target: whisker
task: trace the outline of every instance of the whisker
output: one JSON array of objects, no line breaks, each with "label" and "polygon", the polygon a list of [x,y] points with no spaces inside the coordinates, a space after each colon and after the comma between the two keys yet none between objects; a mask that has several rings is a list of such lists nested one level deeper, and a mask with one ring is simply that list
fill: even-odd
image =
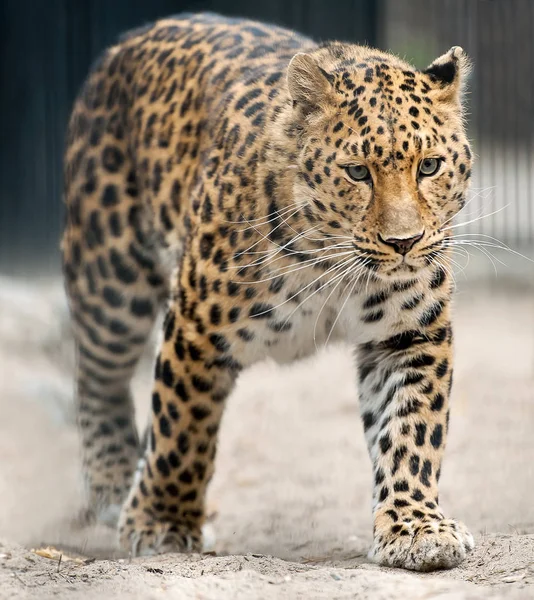
[{"label": "whisker", "polygon": [[[277,210],[267,214],[267,215],[254,219],[247,219],[241,212],[242,219],[235,221],[228,220],[224,220],[225,223],[230,224],[238,224],[249,223],[252,227],[252,224],[260,225],[261,222],[264,221],[263,225],[275,219],[287,214],[292,211],[295,211],[295,213],[306,205],[308,203],[304,200],[283,208],[282,210]],[[239,231],[244,231],[250,228],[249,227]]]},{"label": "whisker", "polygon": [[449,241],[447,245],[451,247],[454,246],[469,246],[478,247],[482,246],[486,248],[492,248],[500,250],[505,251],[518,256],[534,264],[534,260],[511,248],[506,245],[501,243],[497,244],[483,240],[469,240],[455,239]]},{"label": "whisker", "polygon": [[496,261],[502,265],[506,267],[507,265],[488,251],[486,246],[472,242],[467,243],[463,243],[458,242],[454,243],[445,246],[465,246],[472,247],[477,249],[485,255],[490,261],[494,269],[496,276],[497,274],[497,269],[494,261]]},{"label": "whisker", "polygon": [[[292,251],[286,251],[289,255],[293,254],[313,256],[312,258],[302,261],[298,261],[300,265],[310,262],[318,258],[322,258],[321,255],[334,257],[338,254],[335,250],[354,252],[354,247],[335,244],[324,248],[307,251],[294,252]],[[282,251],[274,251],[271,254],[246,265],[240,265],[229,267],[233,269],[254,267],[263,265],[266,268],[271,265],[280,260],[289,258],[286,254],[276,257]],[[293,263],[281,267],[281,268],[297,266]]]},{"label": "whisker", "polygon": [[[246,250],[238,254],[240,255],[251,254],[250,250],[263,240],[268,239],[269,243],[273,244],[278,250],[274,249],[258,252],[262,254],[268,253],[275,256],[299,239],[304,233],[314,230],[315,226],[304,232],[290,239],[289,241],[282,245],[277,244],[265,236]],[[249,267],[256,266],[260,264],[269,258],[269,255],[252,262],[245,265],[238,265],[230,268],[240,269],[245,267]]]},{"label": "whisker", "polygon": [[[287,250],[287,254],[299,255],[306,254],[313,254],[323,252],[331,248],[353,248],[353,244],[337,243],[318,248],[293,250],[291,249]],[[243,251],[239,253],[240,256],[249,255],[258,255],[265,254],[274,255],[273,253],[279,254],[279,251],[275,249],[269,249],[271,250],[247,252],[249,251]],[[295,237],[283,245],[277,247],[281,250],[284,250],[298,239]],[[254,266],[254,262],[244,266]],[[237,266],[236,268],[241,268],[241,266]],[[263,258],[267,259],[269,256]]]},{"label": "whisker", "polygon": [[[325,236],[322,238],[313,238],[307,237],[305,238],[311,241],[317,241],[321,242],[326,240],[330,241],[338,239],[347,241],[352,243],[353,238],[350,236],[343,236],[339,235],[335,236],[331,235],[323,234]],[[318,231],[322,233],[320,230]]]},{"label": "whisker", "polygon": [[470,236],[478,236],[483,237],[503,245],[507,245],[496,237],[481,233],[474,233],[466,232],[464,233],[456,233],[448,235],[446,239],[460,239],[464,237]]},{"label": "whisker", "polygon": [[[459,211],[452,216],[443,223],[441,227],[449,222],[462,213],[469,204],[474,200],[483,197],[485,201],[491,194],[494,190],[496,186],[491,186],[487,188],[480,188],[480,191],[472,195],[472,196]],[[482,195],[486,192],[490,192],[485,196]],[[484,208],[481,209],[483,212]],[[473,187],[472,190],[473,192]]]},{"label": "whisker", "polygon": [[[341,294],[342,295],[352,282],[352,285],[340,309],[337,314],[335,319],[330,328],[330,330],[324,345],[327,346],[337,323],[349,299],[353,295],[354,289],[365,266],[369,261],[368,257],[361,264],[357,266],[354,272],[349,274],[349,281]],[[350,277],[352,274],[352,280]],[[314,336],[314,342],[315,340],[315,334]]]},{"label": "whisker", "polygon": [[[534,260],[527,256],[511,248],[505,243],[494,237],[486,234],[468,233],[462,233],[449,236],[446,240],[451,240],[455,242],[469,242],[483,244],[489,244],[493,242],[496,243],[492,247],[514,254],[530,262],[534,262]],[[488,238],[484,240],[470,239],[463,239],[468,236],[476,236]]]},{"label": "whisker", "polygon": [[[248,251],[263,241],[266,240],[275,245],[278,245],[271,239],[270,235],[286,223],[285,219],[282,219],[280,223],[271,229],[269,233],[265,235],[256,228],[256,225],[251,227],[260,235],[260,239],[251,246],[246,250]],[[311,231],[317,227],[315,226],[305,231],[307,232]]]},{"label": "whisker", "polygon": [[470,224],[497,214],[511,205],[508,204],[490,213],[481,216],[474,219],[469,220],[465,222],[455,224],[445,228],[441,227],[441,231],[446,231]]},{"label": "whisker", "polygon": [[490,252],[484,248],[479,246],[473,246],[478,248],[490,261],[493,267],[495,276],[496,278],[498,274],[497,267],[494,261],[498,262],[502,265],[506,267],[507,265],[503,262],[498,259]]},{"label": "whisker", "polygon": [[466,278],[465,270],[470,262],[470,254],[466,249],[462,248],[452,248],[454,249],[449,248],[449,252],[452,254],[456,253],[466,259],[466,264],[462,265],[450,257],[448,258]]},{"label": "whisker", "polygon": [[[314,265],[324,261],[333,259],[355,253],[353,248],[338,247],[332,249],[328,248],[329,253],[322,256],[318,256],[296,263],[292,263],[273,269],[270,267],[276,262],[286,257],[278,257],[266,265],[265,270],[270,274],[275,274],[282,271],[284,275],[283,269],[290,269],[293,267],[299,267],[305,265],[313,267]],[[340,250],[337,252],[330,250]]]},{"label": "whisker", "polygon": [[449,261],[454,265],[461,269],[465,268],[455,261],[450,255],[455,251],[461,253],[463,257],[469,258],[469,254],[465,248],[451,248],[450,246],[446,246],[447,253],[443,252],[440,252],[440,255],[443,255],[443,258]]},{"label": "whisker", "polygon": [[[287,250],[288,254],[300,255],[305,254],[316,254],[327,251],[332,248],[350,248],[354,250],[353,244],[340,243],[336,243],[317,248],[307,249],[291,250],[293,249]],[[281,250],[285,249],[285,245],[280,247]],[[292,241],[293,242],[298,238],[293,238]]]},{"label": "whisker", "polygon": [[311,286],[312,286],[323,277],[328,274],[337,270],[343,267],[350,259],[346,259],[346,260],[339,264],[335,265],[323,273],[313,281],[307,284],[304,288],[300,288],[300,289],[285,300],[279,304],[263,312],[257,313],[256,317],[257,316],[271,312],[287,303]]},{"label": "whisker", "polygon": [[344,277],[350,269],[350,264],[344,272],[342,276],[330,292],[321,306],[320,310],[319,310],[314,324],[313,335],[314,345],[317,351],[316,334],[317,326],[321,315],[324,308],[327,304],[331,297],[335,292],[344,279]]},{"label": "whisker", "polygon": [[[439,258],[437,257],[434,258],[434,262],[447,273],[447,274],[452,280],[454,288],[457,288],[457,283],[453,271],[444,261],[447,260],[453,263],[459,268],[462,273],[463,271],[460,265],[449,256],[443,255],[444,256],[439,255]],[[440,260],[442,257],[444,260]]]},{"label": "whisker", "polygon": [[367,278],[366,285],[366,295],[368,292],[368,288],[372,274],[373,274],[372,271],[369,271]]},{"label": "whisker", "polygon": [[284,267],[281,268],[272,272],[272,276],[263,279],[251,281],[240,281],[235,283],[239,284],[248,285],[270,281],[301,270],[309,268],[326,261],[331,260],[335,257],[340,257],[350,255],[354,255],[354,251],[352,250],[349,252],[337,253],[324,257],[316,258],[305,261],[312,264],[305,264],[299,263],[296,265],[292,264],[285,266],[290,270],[281,272]]},{"label": "whisker", "polygon": [[492,262],[495,261],[505,267],[507,267],[506,263],[497,257],[492,253],[490,251],[488,248],[490,248],[493,246],[486,246],[474,244],[470,244],[473,248],[477,249],[487,256],[489,257]]},{"label": "whisker", "polygon": [[309,255],[321,253],[334,248],[353,248],[353,244],[331,244],[320,248],[292,250],[294,249],[287,248],[301,238],[299,236],[295,236],[290,240],[276,249],[276,248],[264,251],[248,252],[244,251],[239,255],[252,254],[266,254],[266,255],[244,265],[237,265],[230,268],[239,269],[245,267],[257,266],[263,263],[267,263],[273,259],[283,251],[286,252],[280,257],[280,259],[284,258],[286,254],[291,255]]},{"label": "whisker", "polygon": [[[335,282],[338,278],[343,276],[345,274],[345,270],[342,273],[337,275],[325,283],[321,285],[318,289],[314,291],[309,295],[301,302],[298,305],[288,316],[284,322],[284,324],[288,322],[295,312],[306,302],[310,299],[316,294],[329,285]],[[359,260],[359,256],[356,256],[351,259],[346,259],[342,266],[348,266],[349,262],[353,262]]]}]

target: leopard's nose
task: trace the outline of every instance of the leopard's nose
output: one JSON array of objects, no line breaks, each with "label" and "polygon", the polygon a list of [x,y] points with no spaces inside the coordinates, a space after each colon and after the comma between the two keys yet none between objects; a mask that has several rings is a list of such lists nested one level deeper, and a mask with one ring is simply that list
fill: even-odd
[{"label": "leopard's nose", "polygon": [[384,238],[380,233],[378,236],[381,242],[394,248],[396,252],[402,255],[406,255],[413,247],[417,242],[421,240],[424,234],[424,231],[420,233],[406,238],[398,238],[390,237]]}]

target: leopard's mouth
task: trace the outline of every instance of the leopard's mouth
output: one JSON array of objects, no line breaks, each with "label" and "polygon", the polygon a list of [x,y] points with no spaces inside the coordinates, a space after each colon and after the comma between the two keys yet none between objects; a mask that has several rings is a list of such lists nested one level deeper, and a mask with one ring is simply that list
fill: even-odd
[{"label": "leopard's mouth", "polygon": [[400,256],[396,259],[374,259],[366,264],[367,269],[371,270],[378,278],[389,281],[394,280],[399,280],[410,279],[419,275],[434,264],[433,260],[429,259],[425,256]]}]

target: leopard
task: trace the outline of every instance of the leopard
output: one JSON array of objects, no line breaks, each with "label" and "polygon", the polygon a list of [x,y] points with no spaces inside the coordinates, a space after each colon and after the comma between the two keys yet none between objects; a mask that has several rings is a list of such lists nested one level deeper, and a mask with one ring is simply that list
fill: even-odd
[{"label": "leopard", "polygon": [[[467,201],[473,158],[466,128],[465,94],[471,59],[456,45],[421,70],[388,51],[346,42],[317,43],[288,29],[247,19],[200,13],[167,17],[125,34],[96,60],[74,104],[67,130],[64,169],[65,226],[61,245],[64,277],[76,346],[75,399],[88,511],[92,518],[116,528],[121,547],[133,556],[201,551],[206,520],[206,490],[214,471],[218,432],[226,402],[242,370],[267,358],[287,365],[335,342],[351,345],[355,367],[354,384],[373,473],[371,560],[385,566],[421,571],[456,567],[474,546],[473,536],[462,522],[446,517],[440,506],[438,484],[448,429],[453,366],[451,222]],[[149,419],[144,438],[136,428],[131,380],[154,328],[158,336]]]}]

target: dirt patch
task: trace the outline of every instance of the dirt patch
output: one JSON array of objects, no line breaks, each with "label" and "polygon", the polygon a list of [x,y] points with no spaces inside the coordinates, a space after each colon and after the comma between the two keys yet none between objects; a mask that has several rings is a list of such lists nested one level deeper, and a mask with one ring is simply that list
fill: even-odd
[{"label": "dirt patch", "polygon": [[[459,569],[424,575],[376,567],[365,559],[371,540],[371,472],[358,415],[354,373],[348,349],[339,346],[288,368],[265,362],[243,374],[229,402],[221,432],[216,475],[209,491],[209,507],[217,537],[214,556],[167,556],[129,561],[116,551],[114,534],[106,529],[78,530],[71,522],[80,505],[78,446],[72,415],[72,350],[61,291],[57,282],[30,286],[0,279],[0,364],[2,431],[0,443],[0,598],[26,597],[55,598],[307,598],[534,598],[534,435],[534,293],[467,288],[458,294],[456,314],[457,360],[450,434],[440,490],[445,512],[466,522],[476,536],[477,548]],[[150,384],[148,358],[135,384],[139,424],[145,424]],[[65,553],[61,563],[37,555],[29,549],[51,544]],[[66,557],[79,555],[92,560],[74,562]]]}]

